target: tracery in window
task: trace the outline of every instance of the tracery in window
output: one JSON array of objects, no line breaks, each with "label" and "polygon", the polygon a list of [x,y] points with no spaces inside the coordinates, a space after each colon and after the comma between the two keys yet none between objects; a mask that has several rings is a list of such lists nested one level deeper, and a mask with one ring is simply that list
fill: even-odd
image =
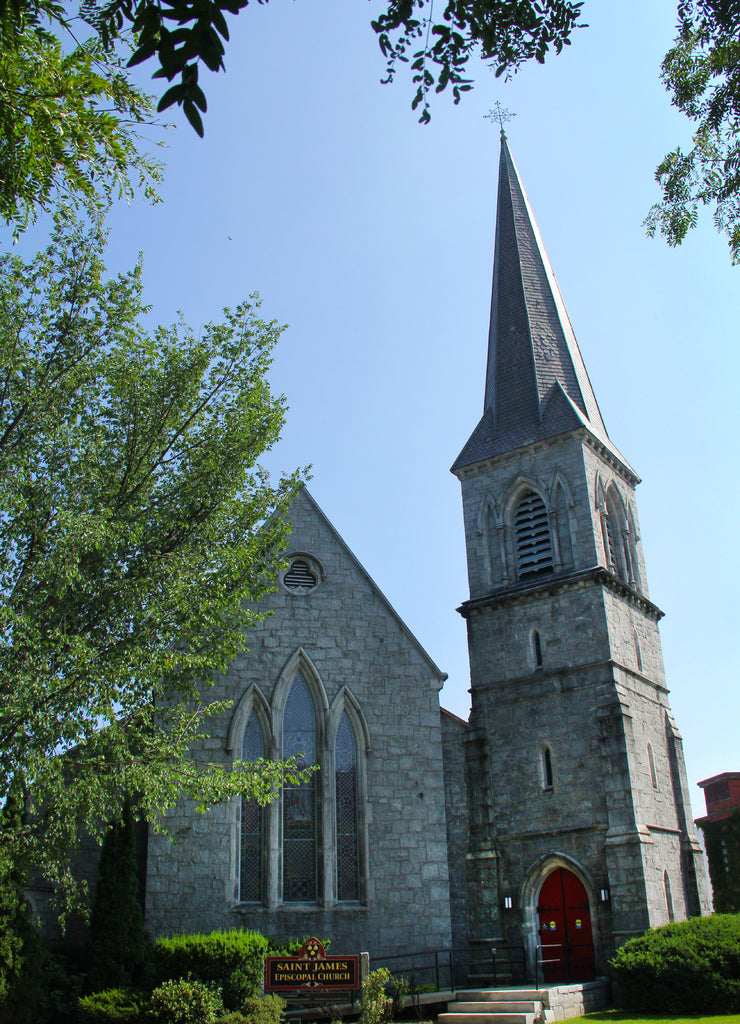
[{"label": "tracery in window", "polygon": [[354,732],[346,711],[341,719],[335,742],[336,859],[337,871],[337,898],[341,901],[358,901],[360,896],[359,871],[360,866],[359,845],[359,812],[357,758],[357,748]]},{"label": "tracery in window", "polygon": [[285,572],[282,578],[283,585],[291,592],[300,594],[308,593],[317,587],[319,581],[319,577],[307,558],[293,558],[290,563],[289,569]]},{"label": "tracery in window", "polygon": [[541,496],[532,490],[528,490],[519,498],[514,511],[514,544],[519,578],[523,579],[536,575],[553,572],[553,552],[547,511]]},{"label": "tracery in window", "polygon": [[256,802],[241,800],[235,808],[233,837],[235,845],[232,866],[235,898],[244,903],[262,903],[287,909],[299,904],[331,906],[336,902],[363,902],[367,861],[365,756],[370,744],[362,713],[350,690],[344,686],[331,705],[309,656],[299,648],[285,667],[273,691],[271,708],[256,685],[249,687],[238,702],[230,728],[228,747],[235,757],[254,762],[261,757],[298,757],[298,765],[321,766],[304,785],[284,787],[278,799],[261,809]]},{"label": "tracery in window", "polygon": [[[308,781],[296,786],[284,786],[283,792],[283,902],[314,902],[318,894],[318,852],[317,773],[313,773]],[[316,714],[312,698],[306,681],[300,673],[296,675],[285,705],[283,720],[283,756],[287,758],[299,755],[299,767],[311,766],[317,762]]]},{"label": "tracery in window", "polygon": [[[249,800],[241,799],[239,899],[244,902],[261,902],[264,897],[264,828],[265,812],[256,799]],[[244,732],[241,756],[243,760],[253,762],[264,756],[264,740],[257,716],[252,713]]]}]

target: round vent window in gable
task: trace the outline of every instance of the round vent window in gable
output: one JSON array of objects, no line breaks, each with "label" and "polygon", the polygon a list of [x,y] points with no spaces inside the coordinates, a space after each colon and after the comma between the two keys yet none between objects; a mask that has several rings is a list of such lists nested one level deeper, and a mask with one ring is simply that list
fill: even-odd
[{"label": "round vent window in gable", "polygon": [[283,574],[282,581],[285,588],[294,594],[304,594],[313,590],[318,586],[320,577],[316,567],[306,557],[297,557],[290,560],[289,569]]}]

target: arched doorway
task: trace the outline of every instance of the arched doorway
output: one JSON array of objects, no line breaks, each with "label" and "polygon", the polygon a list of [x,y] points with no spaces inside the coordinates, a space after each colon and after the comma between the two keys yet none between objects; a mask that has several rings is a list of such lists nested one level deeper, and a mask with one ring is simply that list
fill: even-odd
[{"label": "arched doorway", "polygon": [[584,886],[574,873],[563,867],[558,867],[546,877],[540,889],[537,906],[539,924],[538,957],[541,967],[543,980],[547,983],[593,980],[594,976],[594,951],[588,895]]}]

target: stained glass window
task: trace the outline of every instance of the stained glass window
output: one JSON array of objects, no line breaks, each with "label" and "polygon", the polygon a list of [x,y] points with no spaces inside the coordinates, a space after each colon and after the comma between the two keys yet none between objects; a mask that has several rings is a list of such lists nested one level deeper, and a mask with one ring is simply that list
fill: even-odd
[{"label": "stained glass window", "polygon": [[359,844],[356,743],[353,730],[348,717],[344,712],[337,734],[335,748],[336,831],[337,875],[337,896],[340,901],[355,901],[359,899]]},{"label": "stained glass window", "polygon": [[[242,797],[241,808],[240,879],[240,900],[244,902],[259,902],[263,900],[264,892],[264,810],[256,800],[246,800]],[[250,718],[244,733],[242,748],[242,759],[251,762],[264,756],[264,741],[257,717],[253,714]]]},{"label": "stained glass window", "polygon": [[[297,786],[286,786],[283,791],[283,902],[314,902],[317,898],[317,849],[318,841],[317,796],[317,776],[314,772],[309,781]],[[314,705],[305,679],[299,672],[294,680],[285,706],[283,724],[283,754],[286,758],[300,754],[298,766],[309,766],[316,763],[316,717]]]}]

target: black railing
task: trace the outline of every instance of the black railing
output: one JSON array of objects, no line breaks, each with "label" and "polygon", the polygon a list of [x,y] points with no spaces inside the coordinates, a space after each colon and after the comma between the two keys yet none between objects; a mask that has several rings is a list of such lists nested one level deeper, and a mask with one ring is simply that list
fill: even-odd
[{"label": "black railing", "polygon": [[563,944],[544,944],[536,946],[535,983],[551,984],[557,982],[572,982],[593,980],[595,972],[593,945],[589,943],[579,944],[573,942]]},{"label": "black railing", "polygon": [[507,984],[526,984],[528,980],[524,947],[490,943],[473,948],[431,950],[371,958],[371,969],[381,966],[387,967],[394,977],[405,977],[412,995],[432,985],[434,991],[453,990],[466,986],[475,987],[487,986],[496,987]]}]

